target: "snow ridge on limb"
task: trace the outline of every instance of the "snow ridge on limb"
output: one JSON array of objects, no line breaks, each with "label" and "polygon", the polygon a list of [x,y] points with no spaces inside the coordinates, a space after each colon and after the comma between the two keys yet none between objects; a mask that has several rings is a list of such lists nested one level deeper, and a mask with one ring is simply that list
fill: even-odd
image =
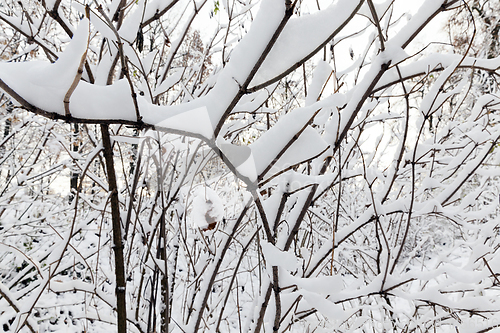
[{"label": "snow ridge on limb", "polygon": [[82,66],[85,59],[89,41],[89,19],[83,19],[80,23],[72,41],[54,64],[46,62],[36,61],[17,63],[0,63],[0,67],[2,86],[5,86],[5,90],[9,89],[19,97],[14,96],[21,104],[28,103],[38,109],[44,110],[48,113],[69,116],[68,109],[69,99],[78,87],[81,75]]},{"label": "snow ridge on limb", "polygon": [[[82,37],[76,35],[85,28],[82,27],[88,26],[87,33],[87,40],[85,48],[83,53],[80,58],[80,62],[78,66],[77,72],[73,81],[71,85],[65,95],[64,100],[65,116],[70,116],[71,112],[70,111],[70,98],[80,81],[82,77],[83,72],[83,68],[86,61],[87,51],[89,46],[90,38],[90,25],[89,18],[87,18],[80,23],[81,28],[77,30],[77,34],[74,35],[76,41],[77,39]],[[57,62],[59,66],[64,66],[64,62],[59,58]],[[64,56],[68,56],[69,52],[68,50]]]},{"label": "snow ridge on limb", "polygon": [[272,49],[257,72],[250,84],[249,91],[257,91],[281,79],[296,69],[316,54],[345,27],[360,9],[364,2],[364,0],[353,1],[349,0],[343,0],[331,5],[327,8],[316,13],[291,19],[281,33]]}]

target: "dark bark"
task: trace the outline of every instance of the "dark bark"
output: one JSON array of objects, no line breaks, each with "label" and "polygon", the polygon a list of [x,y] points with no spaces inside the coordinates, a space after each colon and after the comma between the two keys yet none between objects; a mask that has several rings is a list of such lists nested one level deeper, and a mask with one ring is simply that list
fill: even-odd
[{"label": "dark bark", "polygon": [[[76,193],[78,189],[78,181],[79,173],[74,171],[71,172],[70,181],[70,202],[72,201],[74,197],[74,193]],[[74,152],[78,152],[80,146],[78,141],[79,131],[79,124],[76,123],[72,125],[72,145],[71,150]]]},{"label": "dark bark", "polygon": [[126,333],[126,288],[125,269],[123,252],[122,227],[121,228],[119,201],[117,184],[114,166],[113,153],[109,131],[109,126],[105,124],[101,124],[101,129],[108,182],[110,194],[110,201],[112,217],[113,241],[113,248],[115,256],[115,268],[116,290],[115,289],[117,304],[116,308],[117,314],[117,333]]}]

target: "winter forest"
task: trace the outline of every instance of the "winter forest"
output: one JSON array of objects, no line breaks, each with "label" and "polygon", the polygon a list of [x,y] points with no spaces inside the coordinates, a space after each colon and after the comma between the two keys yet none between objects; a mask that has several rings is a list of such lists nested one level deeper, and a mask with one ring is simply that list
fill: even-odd
[{"label": "winter forest", "polygon": [[500,77],[500,1],[493,0],[0,0],[0,332],[169,332],[176,333],[367,332],[500,332],[500,100],[498,84]]}]

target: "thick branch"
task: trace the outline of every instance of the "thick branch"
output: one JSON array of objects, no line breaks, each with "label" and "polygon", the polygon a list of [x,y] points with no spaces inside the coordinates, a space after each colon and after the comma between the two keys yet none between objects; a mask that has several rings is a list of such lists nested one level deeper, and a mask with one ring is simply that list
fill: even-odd
[{"label": "thick branch", "polygon": [[118,192],[116,177],[114,167],[113,153],[109,131],[109,126],[105,124],[101,124],[101,129],[107,173],[110,194],[110,202],[112,214],[113,238],[114,245],[113,245],[115,261],[115,276],[116,282],[117,314],[118,318],[117,333],[126,333],[126,288],[125,271],[123,251],[122,229],[121,225]]}]

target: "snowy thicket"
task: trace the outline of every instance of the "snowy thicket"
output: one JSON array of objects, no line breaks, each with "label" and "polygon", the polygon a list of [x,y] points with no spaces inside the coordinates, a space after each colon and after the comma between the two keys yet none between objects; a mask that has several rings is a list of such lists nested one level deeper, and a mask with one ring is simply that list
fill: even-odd
[{"label": "snowy thicket", "polygon": [[[29,0],[0,0],[0,97],[2,136],[0,140],[0,318],[3,331],[38,332],[272,332],[493,332],[500,323],[499,184],[500,97],[496,95],[500,64],[495,1],[426,0],[409,2],[405,0],[215,0],[115,0],[111,1]],[[426,28],[435,21],[446,22],[451,12],[449,40]]]}]

